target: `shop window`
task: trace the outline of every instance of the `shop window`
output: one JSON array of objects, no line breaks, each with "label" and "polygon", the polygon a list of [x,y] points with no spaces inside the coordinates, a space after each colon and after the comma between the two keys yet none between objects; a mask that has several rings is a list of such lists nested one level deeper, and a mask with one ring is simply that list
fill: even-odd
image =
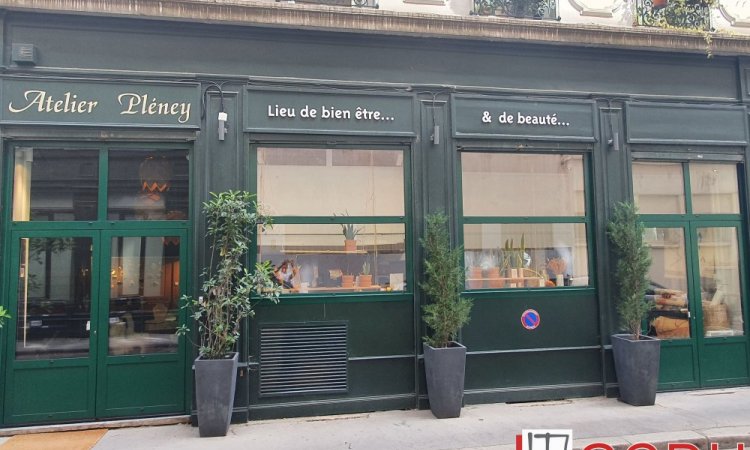
[{"label": "shop window", "polygon": [[[95,149],[46,148],[16,147],[14,157],[13,205],[12,216],[14,221],[100,221],[99,212],[100,193],[106,180],[100,178],[100,154],[102,150]],[[107,220],[187,220],[189,199],[189,164],[186,150],[145,150],[104,150],[107,168]]]},{"label": "shop window", "polygon": [[404,156],[401,150],[340,149],[294,149],[272,147],[257,150],[258,176],[257,186],[259,202],[266,212],[274,216],[273,228],[260,228],[258,236],[258,261],[272,261],[276,269],[277,277],[287,293],[308,294],[330,292],[365,292],[401,291],[406,289],[406,239],[404,173]]},{"label": "shop window", "polygon": [[520,155],[500,153],[465,152],[461,154],[464,225],[464,256],[467,289],[535,288],[589,285],[588,226],[585,189],[584,160],[581,155],[542,154]]},{"label": "shop window", "polygon": [[97,199],[99,178],[98,150],[90,150],[17,148],[15,153],[13,197],[13,221],[87,221],[96,220],[98,203]]},{"label": "shop window", "polygon": [[121,151],[111,152],[109,158],[108,207],[107,220],[186,220],[188,216],[189,193],[188,186],[188,169],[187,150],[175,151]]},{"label": "shop window", "polygon": [[641,214],[685,214],[685,195],[682,164],[678,163],[666,163],[636,162],[632,165],[634,198]]},{"label": "shop window", "polygon": [[692,208],[694,214],[739,214],[740,210],[737,171],[736,166],[732,164],[693,163],[689,165]]},{"label": "shop window", "polygon": [[178,343],[176,332],[178,324],[179,308],[180,238],[176,236],[123,237],[119,236],[111,239],[109,330],[109,355],[176,352]]}]

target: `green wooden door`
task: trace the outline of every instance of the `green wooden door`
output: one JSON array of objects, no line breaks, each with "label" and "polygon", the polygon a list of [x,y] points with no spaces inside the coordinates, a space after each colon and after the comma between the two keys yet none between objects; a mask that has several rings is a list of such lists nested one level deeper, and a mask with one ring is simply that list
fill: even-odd
[{"label": "green wooden door", "polygon": [[690,224],[693,243],[693,282],[694,292],[699,293],[695,300],[696,343],[698,348],[699,360],[700,383],[701,387],[747,384],[750,380],[746,318],[744,263],[740,249],[745,248],[742,242],[741,223],[729,221],[697,221]]},{"label": "green wooden door", "polygon": [[665,222],[647,221],[645,237],[651,249],[652,263],[650,277],[652,284],[649,295],[653,295],[656,305],[649,318],[650,333],[662,338],[662,351],[660,371],[660,389],[682,389],[715,386],[745,384],[749,381],[748,350],[743,285],[742,268],[740,223],[732,221],[710,221],[697,219],[680,222]]},{"label": "green wooden door", "polygon": [[74,231],[36,232],[12,233],[11,280],[19,280],[8,287],[11,312],[15,320],[8,322],[8,356],[5,404],[5,423],[9,424],[72,420],[93,418],[95,414],[96,363],[99,333],[97,320],[99,303],[94,300],[100,274],[95,268],[100,262],[98,233]]},{"label": "green wooden door", "polygon": [[9,324],[8,355],[5,410],[5,424],[91,420],[100,418],[176,413],[185,411],[185,339],[177,339],[173,332],[185,318],[178,305],[180,293],[184,291],[186,230],[159,229],[146,231],[140,230],[86,231],[69,230],[13,232],[11,240],[11,279],[18,279],[8,289],[11,311],[15,320]]}]

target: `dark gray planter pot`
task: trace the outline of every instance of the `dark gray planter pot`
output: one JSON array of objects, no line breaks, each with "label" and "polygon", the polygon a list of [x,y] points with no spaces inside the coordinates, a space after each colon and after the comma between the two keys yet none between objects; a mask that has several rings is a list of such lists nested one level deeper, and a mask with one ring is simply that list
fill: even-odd
[{"label": "dark gray planter pot", "polygon": [[229,354],[225,359],[205,359],[197,358],[194,363],[195,367],[196,398],[199,433],[201,437],[210,437],[225,436],[228,431],[232,415],[238,360],[238,353]]},{"label": "dark gray planter pot", "polygon": [[659,372],[660,350],[660,339],[642,335],[640,340],[633,340],[633,336],[629,334],[619,334],[611,336],[614,359],[620,394],[620,400],[635,406],[645,406],[654,405]]},{"label": "dark gray planter pot", "polygon": [[424,359],[427,383],[427,391],[431,410],[434,416],[441,419],[459,417],[463,401],[466,354],[466,347],[456,342],[451,342],[447,348],[435,348],[423,343]]}]

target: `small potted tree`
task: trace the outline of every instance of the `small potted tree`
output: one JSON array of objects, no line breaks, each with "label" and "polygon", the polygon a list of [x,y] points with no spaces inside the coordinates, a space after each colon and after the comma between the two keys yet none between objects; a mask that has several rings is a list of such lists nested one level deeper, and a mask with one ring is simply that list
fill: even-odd
[{"label": "small potted tree", "polygon": [[[198,355],[194,365],[199,433],[201,437],[224,436],[228,431],[233,407],[238,357],[235,346],[240,336],[240,328],[243,320],[253,316],[255,302],[265,300],[277,302],[282,288],[274,281],[273,268],[269,262],[257,263],[251,272],[243,264],[249,248],[252,235],[261,227],[269,225],[269,219],[260,212],[252,194],[242,191],[227,191],[216,194],[211,192],[211,199],[202,205],[207,223],[207,236],[210,243],[211,255],[208,266],[203,270],[201,295],[197,297],[183,296],[184,307],[189,308],[196,325],[199,338]],[[185,334],[190,330],[184,325],[177,330],[178,334]]]},{"label": "small potted tree", "polygon": [[660,343],[659,339],[641,334],[641,327],[653,305],[645,296],[649,283],[648,276],[651,260],[648,246],[643,241],[644,225],[638,216],[637,207],[628,201],[616,205],[613,217],[607,228],[608,235],[619,257],[615,275],[618,285],[617,310],[621,319],[621,325],[628,333],[611,335],[614,358],[621,400],[632,405],[641,406],[654,404],[659,371]]},{"label": "small potted tree", "polygon": [[431,302],[423,307],[423,319],[431,333],[424,337],[423,349],[429,401],[432,413],[438,418],[450,418],[459,416],[463,400],[466,351],[466,347],[455,341],[459,331],[469,320],[472,303],[470,299],[462,298],[460,294],[464,286],[464,270],[461,264],[462,248],[451,248],[447,217],[443,212],[426,216],[426,233],[421,243],[425,251],[425,266],[426,280],[420,285]]}]

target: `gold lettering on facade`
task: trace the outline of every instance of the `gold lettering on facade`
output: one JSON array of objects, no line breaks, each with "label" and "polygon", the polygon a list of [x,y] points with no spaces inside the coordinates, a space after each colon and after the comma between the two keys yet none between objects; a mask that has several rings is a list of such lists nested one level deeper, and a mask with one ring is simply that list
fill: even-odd
[{"label": "gold lettering on facade", "polygon": [[90,114],[98,104],[98,101],[84,100],[79,100],[77,94],[65,93],[62,99],[55,99],[45,91],[41,90],[29,90],[24,92],[24,98],[26,101],[25,105],[14,106],[13,102],[9,103],[8,110],[13,113],[18,113],[26,111],[30,109],[35,109],[39,112]]},{"label": "gold lettering on facade", "polygon": [[189,121],[191,109],[191,103],[182,102],[162,102],[146,94],[128,93],[122,93],[117,98],[118,102],[125,108],[119,113],[122,115],[136,115],[134,114],[148,115],[176,116],[179,123],[185,123]]}]

